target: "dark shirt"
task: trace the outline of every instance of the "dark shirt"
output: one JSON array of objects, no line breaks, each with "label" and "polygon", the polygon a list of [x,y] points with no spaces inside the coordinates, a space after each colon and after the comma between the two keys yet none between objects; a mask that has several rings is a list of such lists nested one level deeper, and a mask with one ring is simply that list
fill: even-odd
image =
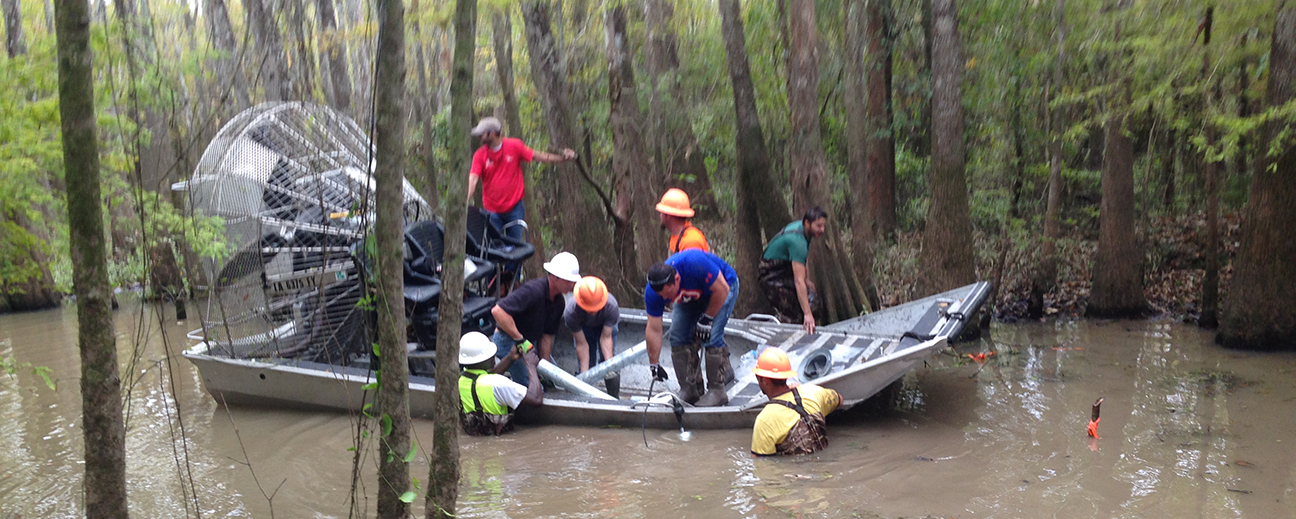
[{"label": "dark shirt", "polygon": [[596,312],[590,313],[579,307],[574,298],[567,302],[563,317],[566,326],[572,333],[579,333],[586,327],[612,328],[618,325],[620,316],[618,303],[614,295],[608,294],[608,299],[603,309]]},{"label": "dark shirt", "polygon": [[514,319],[517,329],[525,339],[537,345],[543,335],[553,335],[559,330],[566,301],[561,293],[550,299],[548,276],[525,282],[497,304]]}]

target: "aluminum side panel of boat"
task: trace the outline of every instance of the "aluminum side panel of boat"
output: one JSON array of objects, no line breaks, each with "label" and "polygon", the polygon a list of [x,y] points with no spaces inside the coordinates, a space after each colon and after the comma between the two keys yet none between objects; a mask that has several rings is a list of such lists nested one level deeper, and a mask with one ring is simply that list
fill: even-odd
[{"label": "aluminum side panel of boat", "polygon": [[[355,412],[362,410],[367,396],[371,398],[372,392],[366,393],[363,386],[373,381],[372,377],[346,372],[353,370],[319,369],[278,364],[253,360],[219,358],[191,351],[183,353],[199,370],[205,387],[217,402],[235,405],[261,406],[308,410],[325,409]],[[431,416],[434,386],[412,381],[409,394],[411,415],[418,417]]]}]

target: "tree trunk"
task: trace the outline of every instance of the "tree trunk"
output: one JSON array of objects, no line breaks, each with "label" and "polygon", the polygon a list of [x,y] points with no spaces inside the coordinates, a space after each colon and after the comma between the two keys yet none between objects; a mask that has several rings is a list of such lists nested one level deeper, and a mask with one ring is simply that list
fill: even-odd
[{"label": "tree trunk", "polygon": [[[1227,347],[1266,350],[1296,348],[1296,307],[1277,303],[1296,292],[1296,240],[1291,239],[1296,232],[1296,148],[1288,142],[1277,156],[1258,152],[1243,229],[1232,281],[1225,304],[1217,341]],[[1269,107],[1281,107],[1296,97],[1296,8],[1286,7],[1277,12],[1270,51],[1271,66],[1266,96]],[[1254,145],[1257,150],[1267,150],[1275,139],[1285,131],[1284,121],[1270,121],[1264,126],[1262,139]]]},{"label": "tree trunk", "polygon": [[[872,276],[875,241],[879,235],[894,233],[894,148],[890,134],[890,50],[887,19],[890,8],[889,0],[853,0],[845,4],[846,14],[845,49],[846,53],[846,95],[844,101],[848,118],[848,169],[854,201],[851,205],[853,267],[864,287],[870,308],[875,309],[880,306]],[[877,205],[889,206],[880,213],[889,213],[891,221],[887,230],[876,220],[887,216],[875,211]]]},{"label": "tree trunk", "polygon": [[[533,82],[539,94],[547,125],[550,148],[554,150],[565,148],[580,149],[577,127],[572,112],[566,71],[550,23],[550,3],[545,0],[527,0],[522,6]],[[614,215],[608,214],[599,219],[599,210],[583,188],[575,165],[569,163],[554,166],[557,176],[557,191],[561,196],[554,201],[562,200],[562,208],[554,208],[564,216],[556,219],[560,241],[557,245],[560,250],[589,251],[612,251],[612,241],[606,224],[594,222],[604,222]],[[583,267],[592,272],[621,272],[612,254],[597,254],[583,257]],[[632,297],[635,293],[631,287],[642,285],[642,274],[618,283],[610,283],[618,296]],[[583,156],[578,159],[587,166],[591,157]]]},{"label": "tree trunk", "polygon": [[125,437],[115,336],[111,310],[112,295],[108,280],[101,200],[100,169],[95,123],[92,56],[90,52],[90,18],[88,4],[83,0],[58,0],[56,4],[60,112],[74,290],[78,299],[78,340],[81,359],[81,380],[85,467],[85,510],[88,518],[128,518],[125,460]]},{"label": "tree trunk", "polygon": [[377,282],[378,344],[381,375],[375,406],[381,417],[382,426],[379,439],[377,517],[387,519],[403,519],[409,515],[409,505],[400,498],[410,487],[409,465],[405,458],[410,449],[410,422],[408,396],[408,363],[406,351],[406,327],[404,309],[402,252],[404,219],[402,211],[406,122],[404,99],[406,80],[404,6],[400,0],[379,0],[377,11],[379,38],[376,100],[375,151],[376,217],[374,228],[377,251]]},{"label": "tree trunk", "polygon": [[[818,91],[818,56],[815,20],[815,6],[813,0],[791,0],[788,6],[789,57],[788,62],[788,100],[791,116],[790,156],[794,174],[792,186],[794,203],[800,210],[818,206],[831,209],[831,201],[827,171],[820,130]],[[811,269],[819,295],[825,302],[825,324],[856,316],[863,307],[852,289],[854,284],[848,268],[844,269],[839,256],[838,226],[830,217],[828,231],[821,239],[813,240],[811,250],[815,260]]]},{"label": "tree trunk", "polygon": [[[418,153],[422,168],[409,168],[419,172],[410,182],[421,192],[431,207],[434,214],[439,214],[439,191],[435,188],[437,179],[435,153],[439,146],[436,139],[435,120],[438,109],[435,91],[429,88],[427,57],[420,24],[417,15],[411,21],[410,28],[413,38],[415,49],[417,80],[417,93],[414,97],[415,115],[421,128],[421,139]],[[412,0],[410,9],[412,13],[420,13],[418,0]],[[439,31],[434,27],[434,34]]]},{"label": "tree trunk", "polygon": [[645,62],[651,88],[649,95],[649,106],[651,129],[646,136],[662,175],[654,194],[670,187],[678,187],[689,193],[692,207],[697,211],[699,219],[720,216],[702,152],[689,118],[676,116],[687,111],[688,100],[681,87],[677,39],[672,22],[674,10],[673,0],[646,0],[643,5],[647,37]]},{"label": "tree trunk", "polygon": [[[1095,258],[1090,299],[1086,308],[1086,315],[1096,317],[1132,317],[1142,314],[1146,308],[1141,272],[1142,262],[1136,243],[1133,174],[1133,144],[1126,131],[1129,102],[1128,84],[1123,78],[1118,64],[1112,67],[1117,87],[1108,102],[1110,115],[1106,124],[1101,206],[1100,211],[1100,236]],[[1114,39],[1118,42],[1120,33],[1118,24]]]},{"label": "tree trunk", "polygon": [[281,0],[286,8],[288,18],[287,29],[292,42],[294,56],[290,70],[294,77],[293,82],[295,86],[295,100],[310,101],[316,99],[315,92],[314,65],[316,61],[312,55],[313,49],[310,43],[311,36],[309,30],[306,14],[305,0]]},{"label": "tree trunk", "polygon": [[[476,39],[477,8],[476,0],[457,0],[454,15],[454,51],[450,89],[451,101],[449,148],[451,163],[450,173],[443,176],[442,203],[446,233],[442,278],[443,284],[439,312],[437,338],[438,357],[449,360],[436,363],[436,387],[457,389],[460,370],[457,362],[463,309],[463,263],[465,259],[467,175],[471,158],[470,137],[467,133],[472,126],[473,59]],[[429,487],[425,505],[427,519],[448,519],[456,516],[459,479],[459,417],[461,406],[458,390],[436,391],[434,407],[433,456],[430,466]]]},{"label": "tree trunk", "polygon": [[725,43],[727,63],[733,91],[736,122],[735,145],[738,172],[735,178],[737,197],[736,228],[737,270],[742,283],[751,288],[740,290],[737,305],[742,315],[754,312],[768,312],[771,306],[757,287],[756,273],[762,253],[763,244],[761,234],[763,228],[772,236],[777,232],[780,226],[791,218],[785,203],[772,179],[770,163],[756,106],[754,90],[745,45],[745,34],[738,0],[719,0],[718,4],[722,25],[722,35]]},{"label": "tree trunk", "polygon": [[[204,4],[209,34],[217,55],[216,62],[217,81],[221,86],[221,98],[215,101],[221,106],[228,106],[228,103],[236,103],[233,109],[221,110],[223,114],[233,113],[234,111],[250,105],[250,100],[243,68],[238,58],[239,49],[228,13],[225,0],[207,0]],[[235,97],[231,100],[228,95],[232,91]]]},{"label": "tree trunk", "polygon": [[[1250,103],[1246,94],[1249,89],[1250,74],[1249,69],[1249,58],[1243,57],[1238,68],[1237,114],[1238,118],[1245,118],[1250,116]],[[1235,175],[1244,175],[1248,167],[1248,155],[1250,151],[1249,140],[1244,135],[1238,138],[1237,151],[1235,158]],[[1246,48],[1248,40],[1248,35],[1243,33],[1239,47]]]},{"label": "tree trunk", "polygon": [[874,235],[893,240],[896,227],[895,190],[895,146],[892,128],[892,55],[891,24],[892,16],[890,0],[867,0],[864,4],[865,13],[866,55],[867,106],[866,111],[869,131],[866,142],[866,158],[864,173],[869,192],[867,207],[870,214]]},{"label": "tree trunk", "polygon": [[965,168],[964,118],[961,100],[961,82],[964,66],[957,24],[957,9],[954,0],[933,0],[932,77],[932,119],[929,131],[932,138],[932,159],[929,177],[931,200],[922,241],[921,261],[924,279],[920,284],[922,294],[937,293],[975,282],[974,260]]},{"label": "tree trunk", "polygon": [[253,32],[257,51],[252,57],[251,62],[257,72],[254,77],[260,79],[259,84],[264,85],[266,101],[281,101],[292,100],[294,95],[292,82],[287,66],[287,61],[278,24],[274,13],[265,7],[264,0],[245,0],[243,4],[247,14],[246,27]]},{"label": "tree trunk", "polygon": [[[519,139],[526,140],[522,128],[520,110],[514,83],[512,29],[510,11],[505,7],[492,16],[492,38],[498,86],[503,98],[506,126],[505,133]],[[523,202],[529,213],[528,217],[530,226],[534,228],[530,233],[530,242],[535,246],[535,253],[527,263],[530,271],[538,274],[542,272],[543,264],[547,257],[539,227],[542,221],[542,215],[548,214],[542,202],[547,202],[543,196],[537,196],[536,189],[541,183],[534,173],[536,169],[530,165],[522,165],[524,174],[532,173],[527,184],[532,187],[524,191]]]},{"label": "tree trunk", "polygon": [[345,41],[341,38],[334,9],[333,0],[317,0],[317,12],[321,29],[322,42],[320,52],[324,53],[333,98],[330,102],[332,107],[344,113],[349,113],[351,108],[351,84],[346,60],[347,52]]},{"label": "tree trunk", "polygon": [[719,5],[725,42],[729,72],[733,84],[736,119],[736,154],[740,172],[739,177],[749,186],[757,207],[760,227],[768,237],[773,237],[791,218],[791,213],[782,194],[785,190],[774,180],[771,163],[757,110],[753,82],[745,46],[745,37],[740,7],[737,0],[720,0]]},{"label": "tree trunk", "polygon": [[[919,77],[929,85],[933,83],[934,62],[933,57],[933,42],[935,38],[933,14],[933,0],[920,0],[921,7],[920,20],[922,29],[923,53],[924,59],[920,67]],[[933,92],[929,90],[922,93],[919,102],[919,123],[917,133],[912,145],[915,155],[922,157],[931,157],[934,137],[931,132],[933,121]]]},{"label": "tree trunk", "polygon": [[[1032,277],[1031,290],[1028,299],[1028,316],[1037,319],[1045,315],[1043,296],[1056,286],[1058,260],[1055,242],[1061,237],[1060,220],[1060,206],[1062,183],[1062,141],[1065,125],[1062,119],[1063,109],[1051,105],[1047,113],[1050,136],[1048,151],[1050,163],[1050,173],[1048,185],[1043,239],[1041,243],[1040,262]],[[1053,77],[1047,96],[1055,103],[1064,82],[1066,28],[1065,23],[1065,0],[1058,0],[1055,10],[1056,22],[1057,55],[1054,62]]]},{"label": "tree trunk", "polygon": [[[1206,215],[1207,237],[1204,252],[1206,256],[1205,269],[1202,285],[1202,303],[1199,325],[1212,330],[1218,326],[1219,272],[1219,237],[1218,218],[1219,204],[1218,181],[1220,165],[1218,161],[1212,161],[1204,152],[1201,158],[1204,164],[1205,174],[1205,194],[1207,206]],[[1203,120],[1207,147],[1214,146],[1217,140],[1215,127],[1204,120],[1219,99],[1218,91],[1209,85],[1210,60],[1209,47],[1211,37],[1214,6],[1206,6],[1203,25],[1203,53],[1202,86],[1205,98]]]},{"label": "tree trunk", "polygon": [[24,33],[22,25],[20,0],[0,0],[0,7],[3,11],[6,31],[6,48],[8,53],[8,57],[12,59],[18,56],[26,55],[27,51]]},{"label": "tree trunk", "polygon": [[[609,117],[614,147],[612,162],[613,179],[628,179],[628,190],[618,189],[615,195],[619,200],[628,199],[627,213],[618,215],[620,219],[633,223],[633,242],[626,244],[618,237],[618,250],[636,253],[632,258],[622,257],[623,269],[628,279],[634,279],[655,263],[666,259],[665,248],[660,246],[661,231],[653,207],[659,186],[652,181],[655,165],[649,156],[642,129],[646,127],[644,117],[638,103],[638,96],[633,70],[633,51],[626,33],[626,14],[623,5],[606,8],[604,15],[605,37],[608,68],[610,107]],[[625,263],[634,258],[638,263]]]}]

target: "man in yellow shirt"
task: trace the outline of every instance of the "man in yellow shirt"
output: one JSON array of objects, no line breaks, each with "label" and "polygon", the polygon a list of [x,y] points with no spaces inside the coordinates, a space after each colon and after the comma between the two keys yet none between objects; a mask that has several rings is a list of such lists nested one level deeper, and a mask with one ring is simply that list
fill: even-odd
[{"label": "man in yellow shirt", "polygon": [[825,448],[828,444],[825,416],[837,409],[841,402],[841,396],[836,391],[811,384],[796,386],[789,384],[788,379],[796,377],[787,354],[778,348],[770,347],[761,354],[754,370],[760,388],[770,401],[758,416],[754,427],[751,451],[756,456],[809,454]]},{"label": "man in yellow shirt", "polygon": [[669,247],[669,254],[674,254],[686,249],[696,248],[706,252],[710,252],[708,243],[702,231],[692,225],[690,220],[696,212],[691,208],[689,197],[685,191],[676,188],[672,188],[662,195],[661,201],[655,206],[659,214],[662,228],[670,232]]}]

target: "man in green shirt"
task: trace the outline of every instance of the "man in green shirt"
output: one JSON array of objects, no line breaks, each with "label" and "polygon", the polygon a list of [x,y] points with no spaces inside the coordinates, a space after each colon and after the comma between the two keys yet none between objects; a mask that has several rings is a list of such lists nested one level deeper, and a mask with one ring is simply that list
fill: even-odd
[{"label": "man in green shirt", "polygon": [[815,333],[815,313],[820,307],[813,283],[808,279],[806,267],[810,241],[825,234],[827,213],[817,205],[807,211],[802,219],[789,224],[771,239],[764,252],[759,268],[759,278],[765,295],[783,319],[789,322],[801,322],[806,333]]}]

